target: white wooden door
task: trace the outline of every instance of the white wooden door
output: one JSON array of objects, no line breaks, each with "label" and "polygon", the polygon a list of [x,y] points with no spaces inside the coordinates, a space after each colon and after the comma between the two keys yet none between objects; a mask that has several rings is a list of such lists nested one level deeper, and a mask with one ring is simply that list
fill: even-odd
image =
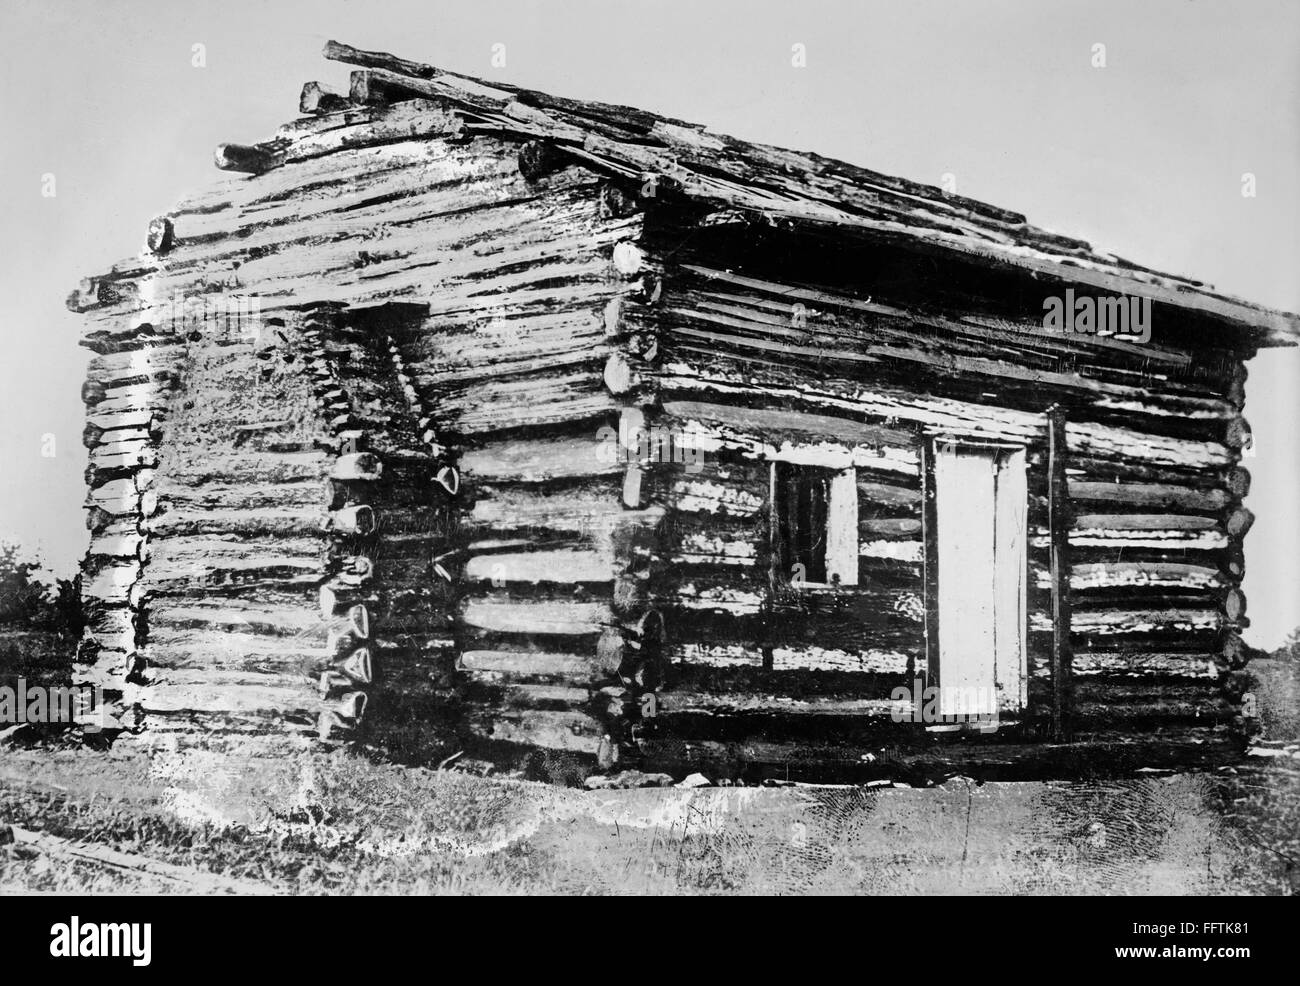
[{"label": "white wooden door", "polygon": [[996,721],[1000,712],[1023,709],[1026,701],[1026,569],[1027,495],[1024,450],[936,440],[933,461],[935,544],[931,555],[937,562],[937,654],[931,655],[939,686],[938,710],[946,721]]}]

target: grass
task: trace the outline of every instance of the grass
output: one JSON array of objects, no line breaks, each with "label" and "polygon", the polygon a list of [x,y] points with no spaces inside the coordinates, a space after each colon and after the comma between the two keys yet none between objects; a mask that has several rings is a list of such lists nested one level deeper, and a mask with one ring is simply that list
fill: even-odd
[{"label": "grass", "polygon": [[[1300,760],[1285,749],[1287,741],[1300,754],[1300,682],[1295,661],[1275,658],[1253,662],[1266,745],[1286,753],[1207,773],[1088,783],[991,783],[980,786],[960,777],[934,788],[729,787],[588,792],[521,780],[400,766],[349,753],[306,750],[239,762],[203,751],[139,746],[93,751],[44,735],[33,748],[6,748],[0,756],[0,823],[184,867],[196,892],[207,892],[212,874],[254,883],[268,892],[302,894],[457,894],[1054,893],[1293,894],[1300,890]],[[0,845],[0,889],[8,892],[119,893],[176,892],[176,884],[149,875],[115,870],[25,845]]]},{"label": "grass", "polygon": [[1291,895],[1300,894],[1300,661],[1294,649],[1252,661],[1249,666],[1259,704],[1262,747],[1287,753],[1225,775],[1217,789],[1217,806],[1224,824],[1241,843],[1243,864],[1254,864],[1254,869],[1267,875],[1261,891]]},{"label": "grass", "polygon": [[76,642],[59,634],[12,629],[0,622],[0,685],[14,686],[19,678],[25,678],[30,685],[67,685],[70,681],[70,670]]}]

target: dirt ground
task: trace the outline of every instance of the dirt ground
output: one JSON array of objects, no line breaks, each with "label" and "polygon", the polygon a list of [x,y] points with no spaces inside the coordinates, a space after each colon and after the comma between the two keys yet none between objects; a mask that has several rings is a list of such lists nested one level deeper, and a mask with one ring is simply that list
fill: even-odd
[{"label": "dirt ground", "polygon": [[304,752],[271,760],[239,761],[199,751],[0,748],[0,891],[4,892],[750,894],[1294,894],[1300,887],[1300,754],[1296,665],[1274,659],[1254,662],[1265,732],[1253,756],[1211,773],[1153,774],[1099,783],[976,783],[960,776],[936,787],[678,787],[596,791],[376,763],[358,755]]}]

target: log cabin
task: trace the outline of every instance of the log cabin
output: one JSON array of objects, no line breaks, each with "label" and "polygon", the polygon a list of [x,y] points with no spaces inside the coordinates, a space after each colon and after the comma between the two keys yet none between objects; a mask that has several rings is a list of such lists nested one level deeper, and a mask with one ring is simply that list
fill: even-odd
[{"label": "log cabin", "polygon": [[308,82],[295,119],[262,144],[218,146],[216,166],[235,175],[153,221],[140,255],[80,284],[68,306],[85,317],[89,550],[82,569],[88,622],[77,677],[101,687],[117,738],[264,754],[359,742],[420,763],[468,752],[485,763],[565,764],[583,774],[637,769],[724,779],[861,779],[884,775],[1058,776],[1223,762],[1251,731],[1241,635],[1250,435],[1243,413],[1247,361],[1264,347],[1296,344],[1300,320],[1098,251],[1009,211],[835,160],[740,140],[640,110],[552,96],[331,42],[324,56],[354,66],[347,95]]}]

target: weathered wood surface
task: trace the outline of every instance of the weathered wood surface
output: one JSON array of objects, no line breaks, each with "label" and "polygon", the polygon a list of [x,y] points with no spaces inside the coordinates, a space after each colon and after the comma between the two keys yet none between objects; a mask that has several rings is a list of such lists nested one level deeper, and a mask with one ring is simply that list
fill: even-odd
[{"label": "weathered wood surface", "polygon": [[[297,120],[260,145],[221,145],[217,165],[245,174],[187,200],[149,226],[145,253],[80,286],[68,304],[85,315],[89,551],[84,593],[93,615],[81,672],[113,684],[120,704],[177,728],[201,721],[216,733],[376,735],[399,716],[446,716],[469,742],[551,748],[612,762],[679,752],[696,741],[779,751],[783,735],[815,760],[816,730],[894,729],[894,688],[913,685],[926,657],[922,444],[937,436],[1000,443],[1027,451],[1029,709],[1009,726],[1030,736],[1069,706],[1084,731],[1215,728],[1234,720],[1231,670],[1241,656],[1243,540],[1248,530],[1244,366],[1258,346],[1294,340],[1297,318],[1225,298],[1194,282],[1141,268],[1028,225],[1019,215],[822,158],[742,142],[636,110],[560,99],[330,42],[327,55],[359,66],[347,98],[308,82]],[[794,589],[774,578],[771,460],[855,470],[857,585]],[[1042,331],[1040,301],[1065,287],[1155,299],[1155,332],[1150,343]],[[1062,690],[1066,649],[1079,694]]]},{"label": "weathered wood surface", "polygon": [[621,174],[652,175],[702,202],[757,214],[912,237],[932,247],[1059,278],[1068,260],[1068,278],[1100,290],[1151,297],[1224,317],[1264,322],[1280,342],[1296,334],[1297,319],[1214,294],[1202,284],[1145,269],[1092,251],[1086,243],[1051,234],[1026,224],[1024,217],[914,183],[784,149],[746,143],[683,123],[627,108],[565,100],[496,83],[492,84],[330,41],[325,56],[366,67],[354,76],[354,94],[374,92],[388,99],[430,98],[467,113],[472,130],[545,138],[580,158]]},{"label": "weathered wood surface", "polygon": [[[664,408],[677,428],[698,435],[706,464],[700,477],[677,473],[663,501],[674,512],[663,553],[672,575],[659,598],[670,613],[678,678],[708,666],[774,669],[776,653],[811,676],[834,653],[837,667],[886,676],[873,714],[865,704],[856,714],[889,720],[888,691],[911,680],[924,650],[921,510],[917,445],[926,433],[987,439],[1028,447],[1031,461],[1030,630],[1031,714],[1047,716],[1053,676],[1047,517],[1048,421],[1042,410],[1054,400],[1068,407],[1056,490],[1067,519],[1060,529],[1075,557],[1060,568],[1074,604],[1054,647],[1080,650],[1091,689],[1074,710],[1090,723],[1114,700],[1117,719],[1173,722],[1185,715],[1226,722],[1236,710],[1223,697],[1219,643],[1244,617],[1235,557],[1249,519],[1238,507],[1248,479],[1238,467],[1239,404],[1232,397],[1236,374],[1200,374],[1194,349],[1108,346],[1103,338],[1048,338],[1008,323],[916,312],[875,295],[866,301],[839,291],[748,272],[694,257],[665,277],[660,384]],[[764,617],[768,592],[762,576],[771,553],[762,519],[769,508],[762,463],[775,457],[858,471],[861,590],[844,590],[843,617],[807,591],[784,605],[778,623]],[[715,692],[709,714],[794,715],[788,700],[754,687]],[[1191,699],[1155,692],[1146,705],[1121,705],[1115,688],[1132,676],[1154,674],[1184,683]],[[1191,655],[1169,656],[1170,648],[1191,646]],[[944,338],[942,354],[933,351],[936,332]],[[1068,353],[1069,371],[1053,369]],[[1057,707],[1075,704],[1058,691]]]}]

